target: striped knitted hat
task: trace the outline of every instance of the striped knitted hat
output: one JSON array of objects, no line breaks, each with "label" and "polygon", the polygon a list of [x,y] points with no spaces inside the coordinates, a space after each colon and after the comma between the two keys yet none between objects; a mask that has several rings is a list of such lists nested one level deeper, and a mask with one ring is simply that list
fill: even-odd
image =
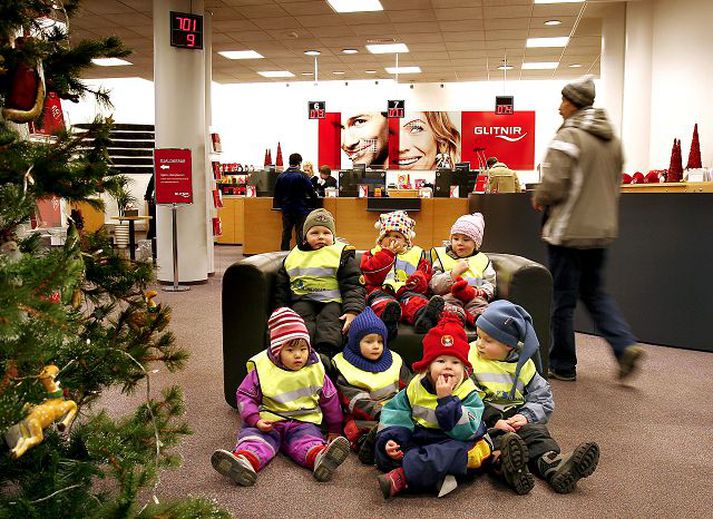
[{"label": "striped knitted hat", "polygon": [[299,339],[304,339],[310,347],[310,339],[309,334],[304,322],[303,318],[290,308],[284,307],[280,307],[275,310],[268,320],[268,327],[270,334],[270,352],[273,358],[278,359],[283,346],[288,342]]}]

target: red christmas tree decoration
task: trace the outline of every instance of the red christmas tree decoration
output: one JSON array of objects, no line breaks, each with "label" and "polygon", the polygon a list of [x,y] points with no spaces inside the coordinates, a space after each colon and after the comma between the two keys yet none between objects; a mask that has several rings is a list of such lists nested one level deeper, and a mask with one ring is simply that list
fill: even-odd
[{"label": "red christmas tree decoration", "polygon": [[280,142],[278,140],[278,143],[276,155],[276,160],[275,165],[278,167],[283,167],[283,160]]},{"label": "red christmas tree decoration", "polygon": [[270,148],[269,150],[268,148],[268,165],[272,165],[273,163],[271,152]]},{"label": "red christmas tree decoration", "polygon": [[686,169],[693,169],[702,168],[700,145],[697,122],[694,126],[692,141],[689,153],[688,161]]},{"label": "red christmas tree decoration", "polygon": [[680,141],[674,139],[669,168],[666,175],[666,182],[679,182],[682,178],[683,171]]},{"label": "red christmas tree decoration", "polygon": [[269,151],[267,148],[265,151],[264,162],[264,166],[268,166],[270,164]]}]

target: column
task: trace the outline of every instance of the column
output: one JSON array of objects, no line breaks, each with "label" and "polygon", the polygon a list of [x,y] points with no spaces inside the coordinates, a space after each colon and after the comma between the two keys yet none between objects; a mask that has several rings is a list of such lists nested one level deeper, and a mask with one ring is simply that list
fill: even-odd
[{"label": "column", "polygon": [[[205,142],[206,153],[205,166],[207,205],[209,216],[206,220],[207,230],[207,236],[209,237],[208,254],[208,274],[215,274],[214,257],[214,246],[212,219],[213,216],[217,216],[217,211],[214,207],[212,191],[214,184],[213,175],[211,165],[211,160],[219,160],[219,157],[211,156],[210,152],[212,148],[210,134],[212,123],[212,52],[207,50],[205,54]],[[204,18],[204,49],[212,49],[212,13],[209,11],[205,11]]]},{"label": "column", "polygon": [[613,126],[616,135],[621,135],[622,123],[624,75],[626,13],[626,4],[622,3],[612,5],[604,10],[602,22],[602,43],[600,73],[600,86],[594,106],[606,109]]}]

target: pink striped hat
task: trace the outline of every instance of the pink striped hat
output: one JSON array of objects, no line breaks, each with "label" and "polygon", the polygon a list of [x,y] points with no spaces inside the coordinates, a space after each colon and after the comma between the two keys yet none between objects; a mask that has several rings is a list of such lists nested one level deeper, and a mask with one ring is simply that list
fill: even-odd
[{"label": "pink striped hat", "polygon": [[309,334],[304,322],[303,318],[290,308],[284,307],[280,307],[275,310],[268,320],[268,327],[270,334],[270,352],[273,358],[278,358],[283,345],[293,340],[304,339],[310,346],[310,339]]}]

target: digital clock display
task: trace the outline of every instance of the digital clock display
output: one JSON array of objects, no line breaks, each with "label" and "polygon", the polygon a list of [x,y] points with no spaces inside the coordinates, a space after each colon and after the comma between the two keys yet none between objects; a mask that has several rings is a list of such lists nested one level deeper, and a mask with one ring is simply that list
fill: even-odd
[{"label": "digital clock display", "polygon": [[170,11],[171,46],[183,48],[196,49],[203,49],[203,17],[200,15]]}]

